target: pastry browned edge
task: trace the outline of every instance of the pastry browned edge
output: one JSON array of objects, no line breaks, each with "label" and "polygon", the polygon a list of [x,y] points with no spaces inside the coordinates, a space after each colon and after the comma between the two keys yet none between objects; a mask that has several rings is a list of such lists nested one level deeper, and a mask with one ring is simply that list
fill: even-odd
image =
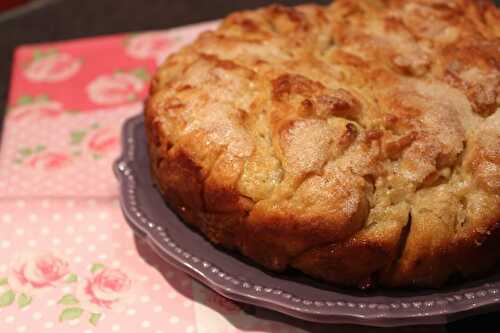
[{"label": "pastry browned edge", "polygon": [[152,174],[166,200],[188,224],[195,226],[212,242],[241,253],[271,270],[281,271],[291,266],[305,273],[336,284],[364,287],[374,285],[393,287],[439,287],[451,279],[475,277],[492,270],[500,261],[500,11],[491,2],[463,0],[371,0],[361,1],[337,0],[331,6],[305,5],[292,8],[275,5],[261,9],[234,13],[224,20],[216,31],[202,33],[196,41],[167,58],[154,76],[145,115]]}]

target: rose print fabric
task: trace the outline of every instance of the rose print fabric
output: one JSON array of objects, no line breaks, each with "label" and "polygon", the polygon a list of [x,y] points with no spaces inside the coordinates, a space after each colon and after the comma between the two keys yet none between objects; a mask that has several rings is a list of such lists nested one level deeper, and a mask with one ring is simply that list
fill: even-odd
[{"label": "rose print fabric", "polygon": [[131,35],[129,39],[126,40],[126,53],[134,58],[141,59],[154,59],[159,65],[170,51],[171,47],[175,42],[175,37],[166,32],[147,32],[149,33],[135,34]]},{"label": "rose print fabric", "polygon": [[0,203],[0,332],[7,332],[177,332],[196,331],[195,302],[192,297],[192,281],[188,276],[160,262],[140,239],[135,239],[129,227],[123,220],[117,199],[74,198],[21,199],[3,198]]},{"label": "rose print fabric", "polygon": [[127,72],[119,70],[111,74],[102,75],[93,80],[87,87],[88,98],[94,103],[98,105],[112,105],[130,102],[139,99],[146,86],[145,82],[148,78],[148,72],[143,69],[135,69]]},{"label": "rose print fabric", "polygon": [[[35,107],[25,108],[33,104],[11,108],[6,117],[2,142],[2,150],[0,154],[0,196],[57,197],[75,196],[98,197],[115,197],[117,192],[117,185],[111,167],[114,160],[120,152],[120,131],[123,120],[142,111],[142,103],[136,102],[111,108],[97,108],[91,113],[72,112],[62,111],[58,113]],[[52,105],[47,103],[54,103],[41,101],[36,105]]]},{"label": "rose print fabric", "polygon": [[48,49],[44,50],[40,50],[34,51],[30,61],[25,62],[24,75],[31,81],[36,82],[52,82],[61,81],[67,79],[76,73],[81,68],[82,60],[76,58],[70,54],[57,52],[57,49]]},{"label": "rose print fabric", "polygon": [[359,332],[359,328],[325,326],[301,322],[266,310],[236,303],[218,295],[167,264],[140,238],[135,237],[123,218],[117,199],[117,185],[111,166],[121,150],[120,128],[126,119],[141,112],[149,80],[155,68],[169,54],[195,38],[200,32],[215,27],[213,22],[164,31],[126,34],[47,44],[20,46],[14,54],[14,66],[0,152],[0,332],[152,332],[156,333],[187,332],[225,333],[244,332]]}]

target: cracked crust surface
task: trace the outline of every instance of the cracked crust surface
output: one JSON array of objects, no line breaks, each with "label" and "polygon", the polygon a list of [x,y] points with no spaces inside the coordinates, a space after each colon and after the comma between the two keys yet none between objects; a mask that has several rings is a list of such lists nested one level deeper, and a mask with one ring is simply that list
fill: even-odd
[{"label": "cracked crust surface", "polygon": [[273,271],[293,267],[315,277],[337,284],[364,287],[371,285],[437,287],[456,276],[469,277],[487,272],[500,262],[500,13],[489,1],[395,0],[336,1],[329,6],[306,5],[292,8],[276,6],[231,14],[216,31],[203,33],[195,42],[169,57],[154,76],[145,115],[152,174],[168,203],[190,224],[200,229],[213,243],[237,250]]}]

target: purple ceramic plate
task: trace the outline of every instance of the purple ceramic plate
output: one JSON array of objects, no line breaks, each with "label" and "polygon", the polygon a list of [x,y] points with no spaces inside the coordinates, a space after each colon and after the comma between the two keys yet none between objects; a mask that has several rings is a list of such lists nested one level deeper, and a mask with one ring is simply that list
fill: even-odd
[{"label": "purple ceramic plate", "polygon": [[487,278],[439,290],[400,291],[378,290],[366,292],[336,288],[306,277],[294,271],[278,274],[261,269],[237,254],[215,247],[200,234],[183,223],[168,207],[157,190],[153,186],[150,175],[143,119],[141,115],[127,120],[123,130],[123,153],[114,166],[116,175],[120,183],[120,200],[125,218],[137,234],[144,238],[160,255],[163,259],[189,274],[217,292],[230,299],[271,309],[298,318],[310,321],[328,323],[345,323],[378,326],[396,326],[426,324],[441,324],[473,314],[500,309],[500,274],[495,274]]}]

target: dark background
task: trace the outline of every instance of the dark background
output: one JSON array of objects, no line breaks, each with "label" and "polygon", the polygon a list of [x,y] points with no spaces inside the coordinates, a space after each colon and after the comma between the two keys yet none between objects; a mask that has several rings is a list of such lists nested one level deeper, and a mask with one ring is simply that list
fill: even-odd
[{"label": "dark background", "polygon": [[[0,14],[0,135],[2,126],[7,94],[9,88],[12,53],[17,45],[29,43],[53,41],[89,36],[118,33],[130,31],[157,29],[164,29],[193,23],[221,18],[234,11],[254,8],[273,3],[281,3],[287,5],[295,5],[307,1],[295,0],[275,1],[263,0],[138,0],[133,1],[119,0],[36,0],[24,5]],[[461,329],[487,331],[498,331],[493,327],[500,322],[500,313],[477,316],[447,325],[448,331],[457,332]],[[326,4],[331,0],[315,0],[314,2]],[[494,1],[499,6],[500,0]]]}]

